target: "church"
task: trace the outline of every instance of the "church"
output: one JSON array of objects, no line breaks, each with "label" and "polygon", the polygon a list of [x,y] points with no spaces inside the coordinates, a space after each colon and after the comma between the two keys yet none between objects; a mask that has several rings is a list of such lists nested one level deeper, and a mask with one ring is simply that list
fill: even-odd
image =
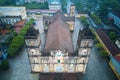
[{"label": "church", "polygon": [[43,50],[41,53],[41,38],[38,30],[34,29],[34,27],[30,27],[30,28],[25,36],[26,47],[28,54],[29,59],[31,67],[31,72],[34,73],[40,73],[40,80],[77,80],[78,78],[79,73],[84,73],[86,69],[86,65],[88,61],[89,56],[91,51],[91,48],[92,44],[87,40],[82,40],[84,41],[78,43],[80,47],[78,51],[79,52],[75,52],[73,48],[73,43],[71,33],[71,29],[74,30],[74,26],[75,18],[70,16],[68,17],[65,16],[60,12],[57,13],[53,15],[55,16],[43,16],[43,21],[44,27],[48,27],[45,29],[47,30],[46,33],[45,45]]}]

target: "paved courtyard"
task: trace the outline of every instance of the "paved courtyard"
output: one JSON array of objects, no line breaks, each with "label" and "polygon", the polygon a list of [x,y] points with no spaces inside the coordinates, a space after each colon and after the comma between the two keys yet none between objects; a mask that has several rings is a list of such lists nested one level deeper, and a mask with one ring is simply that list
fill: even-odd
[{"label": "paved courtyard", "polygon": [[0,80],[38,80],[39,78],[39,74],[31,74],[30,64],[29,61],[27,53],[25,49],[23,49],[20,54],[15,57],[16,58],[9,59],[10,67],[11,68],[7,71],[0,73]]}]

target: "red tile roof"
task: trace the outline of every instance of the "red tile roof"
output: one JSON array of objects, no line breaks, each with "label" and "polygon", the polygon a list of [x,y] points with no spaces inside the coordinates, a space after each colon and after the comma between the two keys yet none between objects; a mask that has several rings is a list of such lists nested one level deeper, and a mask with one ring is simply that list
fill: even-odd
[{"label": "red tile roof", "polygon": [[114,58],[120,63],[120,56],[115,56]]},{"label": "red tile roof", "polygon": [[120,54],[120,51],[109,38],[106,34],[102,29],[97,29],[96,32],[101,39],[102,41],[110,52],[113,56],[119,54]]},{"label": "red tile roof", "polygon": [[13,26],[16,27],[23,27],[25,23],[25,20],[22,20],[18,22]]},{"label": "red tile roof", "polygon": [[17,33],[19,33],[19,32],[24,25],[25,24],[25,20],[23,20],[18,22],[13,26],[16,28],[14,28]]}]

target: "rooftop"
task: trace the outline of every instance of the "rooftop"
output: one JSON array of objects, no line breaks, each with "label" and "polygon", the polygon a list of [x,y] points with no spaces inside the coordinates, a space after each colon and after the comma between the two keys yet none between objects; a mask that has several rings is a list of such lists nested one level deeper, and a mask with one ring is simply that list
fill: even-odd
[{"label": "rooftop", "polygon": [[12,7],[8,6],[10,7],[4,6],[6,7],[0,6],[0,11],[11,11],[9,12],[14,11],[20,11],[24,8],[26,7]]},{"label": "rooftop", "polygon": [[54,21],[49,25],[48,30],[46,41],[45,47],[44,50],[45,53],[50,53],[51,50],[61,49],[62,50],[68,50],[69,53],[73,53],[73,47],[72,40],[70,34],[69,28],[67,24],[62,20],[61,16],[56,16],[58,17],[54,18]]},{"label": "rooftop", "polygon": [[119,54],[120,54],[120,51],[109,38],[102,29],[97,29],[96,32],[101,39],[102,41],[108,49],[113,56]]},{"label": "rooftop", "polygon": [[112,13],[120,18],[120,11],[112,11]]},{"label": "rooftop", "polygon": [[89,39],[93,38],[93,35],[89,28],[87,28],[83,29],[83,30],[79,32],[79,36],[81,36],[83,40],[84,39]]},{"label": "rooftop", "polygon": [[60,18],[64,21],[75,21],[75,17],[66,17],[61,13],[59,12],[57,13],[53,16],[43,16],[43,19],[45,20],[49,20],[52,21],[50,20],[54,21],[57,17],[62,17]]},{"label": "rooftop", "polygon": [[49,0],[49,3],[52,4],[60,4],[60,0]]},{"label": "rooftop", "polygon": [[37,39],[37,37],[39,33],[40,32],[32,27],[30,27],[27,32],[25,36],[26,39]]},{"label": "rooftop", "polygon": [[15,30],[18,34],[19,32],[24,25],[25,24],[25,20],[24,20],[17,22],[14,26],[15,28]]},{"label": "rooftop", "polygon": [[115,56],[114,58],[120,63],[120,56]]}]

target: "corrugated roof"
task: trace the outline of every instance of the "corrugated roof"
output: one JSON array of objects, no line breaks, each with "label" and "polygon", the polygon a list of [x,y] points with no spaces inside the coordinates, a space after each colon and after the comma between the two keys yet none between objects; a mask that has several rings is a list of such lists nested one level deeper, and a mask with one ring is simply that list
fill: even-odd
[{"label": "corrugated roof", "polygon": [[113,56],[119,54],[120,54],[120,50],[116,47],[106,34],[104,32],[102,29],[97,29],[96,32],[101,39],[102,41],[108,49]]},{"label": "corrugated roof", "polygon": [[73,53],[73,47],[72,40],[70,34],[69,28],[67,24],[65,24],[63,20],[62,20],[60,16],[58,17],[53,21],[55,22],[52,22],[49,26],[47,36],[46,42],[44,50],[45,53],[48,53],[52,50],[59,49],[65,50],[63,49],[68,50],[69,53]]}]

